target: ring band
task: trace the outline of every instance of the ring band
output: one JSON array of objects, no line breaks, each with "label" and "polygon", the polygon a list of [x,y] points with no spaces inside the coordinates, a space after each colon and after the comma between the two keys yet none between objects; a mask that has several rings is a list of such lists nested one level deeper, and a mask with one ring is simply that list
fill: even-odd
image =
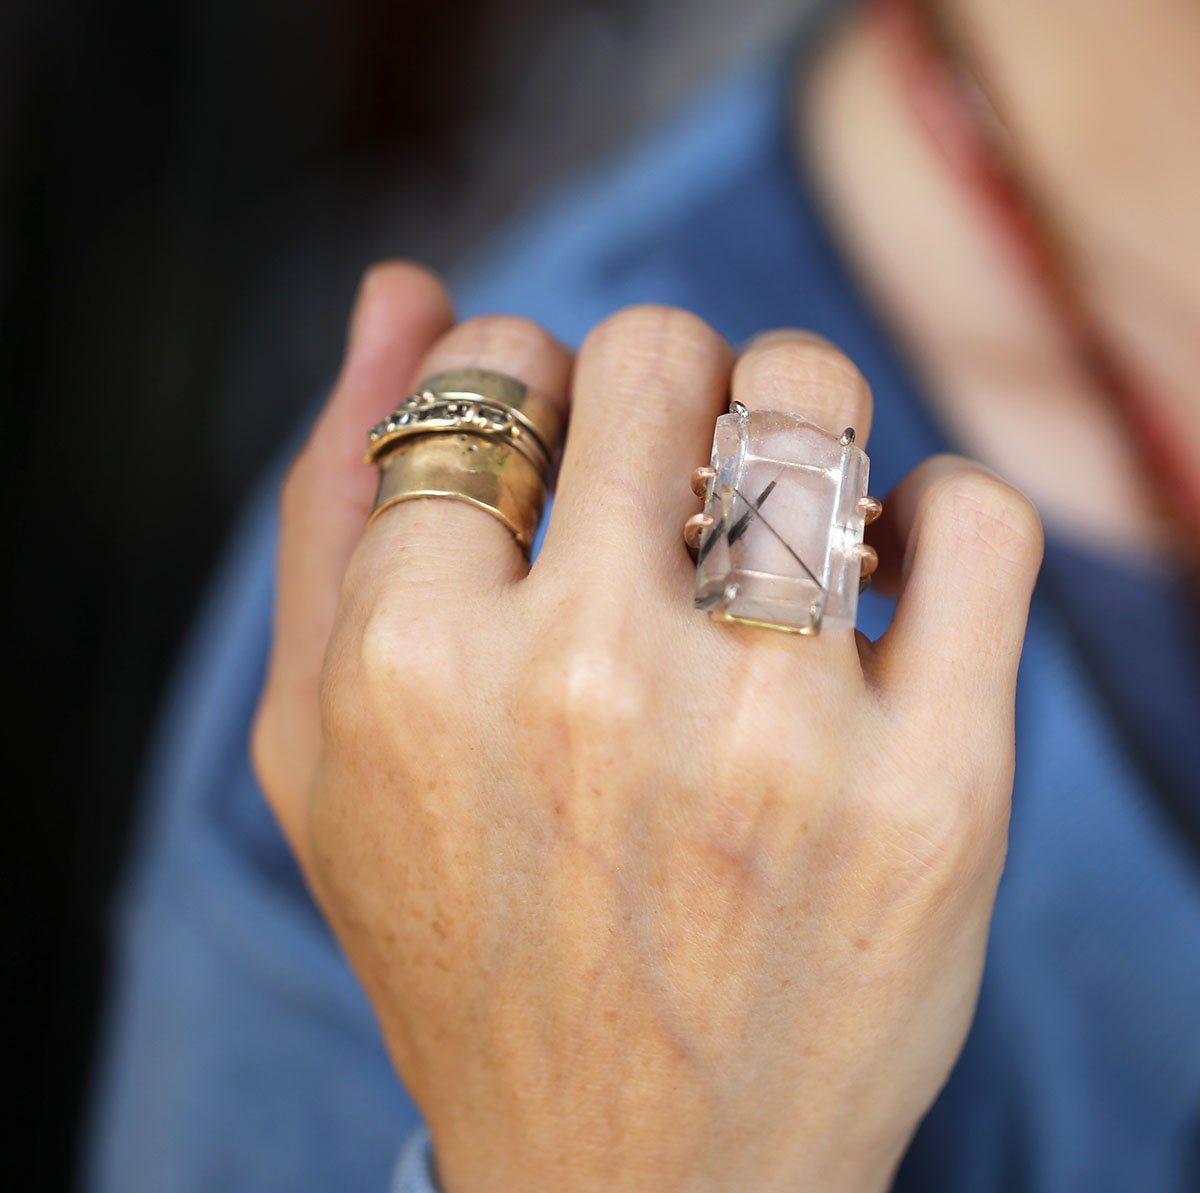
[{"label": "ring band", "polygon": [[368,526],[385,510],[408,500],[439,497],[460,501],[488,512],[505,526],[528,553],[542,516],[562,423],[555,407],[514,378],[482,369],[458,369],[431,376],[386,419],[371,429],[366,459],[379,468],[378,490]]},{"label": "ring band", "polygon": [[368,433],[367,462],[377,463],[402,440],[441,432],[464,433],[505,442],[524,453],[549,481],[554,456],[563,423],[555,406],[516,379],[490,370],[464,368],[446,371],[427,378],[414,393]]},{"label": "ring band", "polygon": [[368,526],[386,510],[408,500],[433,497],[448,498],[469,504],[492,514],[511,531],[521,548],[529,551],[544,507],[546,488],[539,473],[522,453],[508,445],[486,440],[472,442],[468,436],[441,436],[403,442],[380,460],[380,475],[375,506],[368,520]]}]

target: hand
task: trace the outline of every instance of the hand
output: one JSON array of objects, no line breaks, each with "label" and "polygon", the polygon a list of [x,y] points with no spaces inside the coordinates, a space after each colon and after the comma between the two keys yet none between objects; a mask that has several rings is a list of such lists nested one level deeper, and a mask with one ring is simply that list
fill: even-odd
[{"label": "hand", "polygon": [[[683,310],[637,307],[612,316],[588,337],[577,360],[534,324],[499,316],[453,325],[445,292],[424,272],[394,265],[373,272],[360,299],[344,375],[284,488],[277,639],[253,743],[262,784],[377,1013],[397,1070],[428,1120],[446,1193],[881,1191],[958,1054],[973,1012],[996,883],[1002,868],[1012,781],[1014,681],[1042,539],[1030,502],[989,472],[955,456],[929,459],[891,494],[880,527],[881,581],[899,592],[894,624],[877,643],[843,630],[809,639],[715,622],[690,607],[693,570],[678,529],[696,506],[688,481],[731,394],[751,407],[799,410],[834,432],[852,424],[866,443],[872,399],[855,366],[823,340],[786,331],[759,338],[738,359],[711,328]],[[572,410],[549,536],[532,572],[506,529],[485,513],[445,499],[409,502],[389,510],[363,534],[374,478],[361,461],[364,431],[425,374],[467,364],[509,372]]]}]

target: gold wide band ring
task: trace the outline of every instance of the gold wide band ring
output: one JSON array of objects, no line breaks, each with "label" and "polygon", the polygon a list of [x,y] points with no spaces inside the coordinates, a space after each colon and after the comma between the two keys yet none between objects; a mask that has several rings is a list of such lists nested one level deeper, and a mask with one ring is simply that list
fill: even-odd
[{"label": "gold wide band ring", "polygon": [[443,372],[425,380],[415,393],[370,431],[367,459],[380,469],[375,503],[368,524],[394,505],[419,498],[449,498],[487,511],[507,527],[524,551],[531,547],[544,507],[563,421],[554,406],[513,378],[486,370],[462,369]]}]

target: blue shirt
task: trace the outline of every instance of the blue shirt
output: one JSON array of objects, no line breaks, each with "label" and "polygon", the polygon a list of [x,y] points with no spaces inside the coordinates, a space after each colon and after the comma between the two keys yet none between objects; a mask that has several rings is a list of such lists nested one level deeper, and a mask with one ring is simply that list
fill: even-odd
[{"label": "blue shirt", "polygon": [[[1185,834],[1156,793],[1174,782],[1195,803],[1196,667],[1139,675],[1141,698],[1118,707],[1107,695],[1096,658],[1109,659],[1104,634],[1080,630],[1079,610],[1096,610],[1107,577],[1116,631],[1135,643],[1143,624],[1125,614],[1117,564],[1082,557],[1052,542],[1045,583],[1035,596],[1018,690],[1016,787],[1009,864],[1001,885],[978,1014],[959,1064],[914,1141],[896,1186],[904,1193],[1196,1193],[1200,1183],[1200,871]],[[275,528],[273,476],[238,531],[182,661],[149,768],[144,822],[118,914],[113,987],[85,1161],[93,1193],[374,1190],[430,1193],[429,1158],[416,1110],[396,1081],[365,998],[309,897],[250,773],[246,738],[267,658]],[[777,60],[748,62],[674,121],[513,228],[459,288],[462,310],[523,312],[572,343],[615,307],[641,300],[691,307],[736,343],[767,326],[811,327],[837,342],[862,368],[876,395],[871,488],[884,493],[924,457],[952,445],[931,418],[900,356],[850,278],[793,159],[785,72]],[[1167,626],[1184,618],[1165,578],[1134,569],[1129,574]],[[1161,737],[1150,753],[1179,762],[1175,776],[1150,773],[1139,711]],[[868,592],[859,625],[874,637],[888,624],[889,603]],[[1178,642],[1160,633],[1162,655],[1176,661]],[[1053,586],[1070,562],[1072,583]]]}]

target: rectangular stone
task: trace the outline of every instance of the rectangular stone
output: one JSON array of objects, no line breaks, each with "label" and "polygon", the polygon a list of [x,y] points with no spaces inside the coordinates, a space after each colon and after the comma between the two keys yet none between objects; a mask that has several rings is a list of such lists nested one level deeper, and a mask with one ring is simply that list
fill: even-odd
[{"label": "rectangular stone", "polygon": [[743,409],[717,418],[711,463],[716,473],[708,488],[704,512],[714,519],[699,541],[695,604],[728,619],[813,633],[822,628],[853,628],[856,619],[861,561],[855,548],[863,541],[864,516],[858,502],[867,492],[869,460],[853,442],[845,443],[795,413],[747,410]]}]

